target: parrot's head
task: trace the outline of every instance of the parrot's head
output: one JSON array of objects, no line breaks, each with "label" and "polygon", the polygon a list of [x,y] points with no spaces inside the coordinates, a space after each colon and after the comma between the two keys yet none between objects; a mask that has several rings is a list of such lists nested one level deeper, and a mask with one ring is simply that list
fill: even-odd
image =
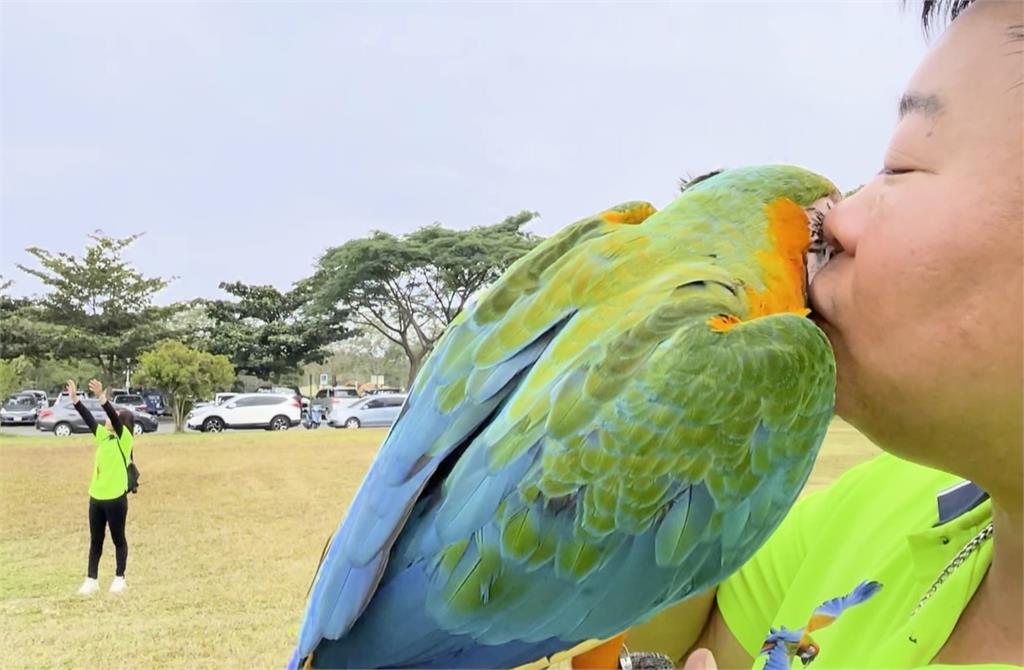
[{"label": "parrot's head", "polygon": [[837,251],[824,237],[824,221],[827,214],[843,197],[835,185],[823,176],[799,167],[786,165],[768,165],[716,171],[681,183],[683,193],[679,201],[695,198],[714,215],[714,219],[733,228],[738,227],[742,242],[764,249],[764,239],[774,252],[795,265],[803,276],[805,289],[816,272],[827,263]]}]

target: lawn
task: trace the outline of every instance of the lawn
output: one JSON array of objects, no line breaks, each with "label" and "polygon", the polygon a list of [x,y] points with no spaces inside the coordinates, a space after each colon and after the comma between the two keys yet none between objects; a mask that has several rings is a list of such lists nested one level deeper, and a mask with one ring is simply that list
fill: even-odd
[{"label": "lawn", "polygon": [[[101,594],[84,600],[74,594],[84,575],[88,546],[86,490],[94,451],[90,438],[0,437],[0,667],[117,668],[132,666],[142,668],[283,667],[296,635],[306,592],[325,542],[343,514],[385,431],[381,430],[325,430],[278,433],[258,431],[212,435],[147,435],[137,440],[137,462],[142,472],[140,494],[129,497],[127,593],[116,596],[105,592],[113,573],[113,548],[108,539],[100,566]],[[877,453],[874,447],[846,424],[835,422],[807,488],[820,488],[841,472]]]}]

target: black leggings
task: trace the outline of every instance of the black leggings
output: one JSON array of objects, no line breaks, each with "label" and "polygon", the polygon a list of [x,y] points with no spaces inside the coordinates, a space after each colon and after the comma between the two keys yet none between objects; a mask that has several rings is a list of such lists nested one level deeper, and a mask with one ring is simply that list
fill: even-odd
[{"label": "black leggings", "polygon": [[105,527],[109,524],[111,537],[115,547],[116,563],[116,576],[124,577],[128,548],[125,533],[126,518],[128,509],[127,493],[118,498],[111,500],[97,500],[90,497],[89,508],[90,544],[88,568],[88,577],[96,579],[105,536]]}]

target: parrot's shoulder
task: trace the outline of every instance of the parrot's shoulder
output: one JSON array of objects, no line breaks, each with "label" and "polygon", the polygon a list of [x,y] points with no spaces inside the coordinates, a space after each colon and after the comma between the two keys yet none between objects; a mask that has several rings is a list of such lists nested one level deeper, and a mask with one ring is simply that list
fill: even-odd
[{"label": "parrot's shoulder", "polygon": [[599,213],[572,223],[544,241],[514,264],[509,269],[476,303],[471,317],[482,325],[502,318],[514,304],[524,296],[535,293],[543,287],[545,278],[574,258],[589,242],[642,223],[657,211],[652,204],[645,201],[629,201],[606,209]]}]

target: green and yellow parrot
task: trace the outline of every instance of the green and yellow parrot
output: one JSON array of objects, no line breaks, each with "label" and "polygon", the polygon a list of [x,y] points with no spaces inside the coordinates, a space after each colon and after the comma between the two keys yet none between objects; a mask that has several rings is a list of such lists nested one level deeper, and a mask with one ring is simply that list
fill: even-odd
[{"label": "green and yellow parrot", "polygon": [[806,480],[834,409],[835,367],[829,343],[807,315],[807,277],[831,252],[821,233],[824,213],[842,196],[827,179],[795,166],[764,166],[722,171],[693,181],[661,212],[645,201],[622,204],[570,225],[523,257],[453,322],[428,359],[319,566],[290,667],[494,668],[521,665],[588,640],[607,638],[722,580],[747,560],[781,521]]}]

